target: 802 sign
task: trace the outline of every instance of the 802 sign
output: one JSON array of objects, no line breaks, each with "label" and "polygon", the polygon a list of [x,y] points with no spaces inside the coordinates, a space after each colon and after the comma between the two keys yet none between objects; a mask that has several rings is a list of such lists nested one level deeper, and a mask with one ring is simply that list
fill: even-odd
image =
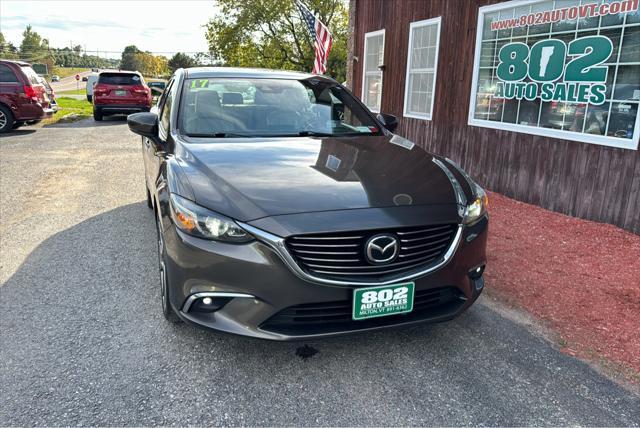
[{"label": "802 sign", "polygon": [[361,302],[367,304],[390,301],[395,300],[407,299],[408,292],[408,288],[403,286],[393,289],[385,289],[378,291],[367,291],[362,294]]},{"label": "802 sign", "polygon": [[[526,44],[518,42],[507,44],[500,49],[499,56],[499,64],[496,71],[498,79],[508,82],[522,81],[527,77],[536,82],[553,82],[559,79],[564,75],[564,82],[606,82],[607,78],[608,67],[600,65],[608,60],[613,50],[613,45],[610,39],[604,36],[588,36],[572,40],[567,47],[564,41],[556,39],[543,40],[536,43],[530,49]],[[573,58],[565,65],[567,54]]]}]

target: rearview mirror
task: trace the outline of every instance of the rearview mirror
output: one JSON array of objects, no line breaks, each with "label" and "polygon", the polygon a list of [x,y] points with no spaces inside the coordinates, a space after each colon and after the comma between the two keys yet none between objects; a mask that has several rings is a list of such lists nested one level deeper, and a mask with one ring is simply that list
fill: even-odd
[{"label": "rearview mirror", "polygon": [[146,112],[130,114],[127,118],[127,122],[130,130],[135,133],[142,136],[154,139],[158,136],[158,116],[156,113]]},{"label": "rearview mirror", "polygon": [[383,126],[391,132],[395,131],[398,125],[398,120],[396,116],[389,114],[381,113],[377,115],[377,119],[381,122]]}]

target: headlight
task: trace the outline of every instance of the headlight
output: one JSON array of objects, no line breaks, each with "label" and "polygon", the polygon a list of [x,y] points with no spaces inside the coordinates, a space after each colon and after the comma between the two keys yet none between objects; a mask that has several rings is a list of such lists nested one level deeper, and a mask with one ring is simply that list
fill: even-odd
[{"label": "headlight", "polygon": [[240,243],[251,241],[254,238],[238,225],[231,219],[211,211],[175,194],[171,194],[170,198],[171,216],[176,226],[184,232],[197,237],[227,242]]},{"label": "headlight", "polygon": [[483,189],[476,185],[474,194],[476,195],[476,198],[467,206],[464,220],[465,224],[472,224],[483,216],[486,212],[488,205],[488,197],[486,193]]}]

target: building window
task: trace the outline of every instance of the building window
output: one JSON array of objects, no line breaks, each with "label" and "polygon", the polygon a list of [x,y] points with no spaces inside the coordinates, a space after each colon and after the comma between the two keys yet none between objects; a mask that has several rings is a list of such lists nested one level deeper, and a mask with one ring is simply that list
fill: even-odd
[{"label": "building window", "polygon": [[363,103],[373,112],[380,112],[381,99],[382,93],[382,67],[384,59],[384,51],[385,29],[365,34],[364,49],[363,77],[362,96]]},{"label": "building window", "polygon": [[432,115],[436,82],[436,76],[438,56],[441,17],[433,19],[411,23],[410,27],[404,102],[404,116],[409,117],[430,120]]},{"label": "building window", "polygon": [[637,149],[640,135],[640,16],[637,0],[533,0],[521,2],[509,2],[479,8],[479,13],[469,117],[469,125],[501,129],[621,148]]}]

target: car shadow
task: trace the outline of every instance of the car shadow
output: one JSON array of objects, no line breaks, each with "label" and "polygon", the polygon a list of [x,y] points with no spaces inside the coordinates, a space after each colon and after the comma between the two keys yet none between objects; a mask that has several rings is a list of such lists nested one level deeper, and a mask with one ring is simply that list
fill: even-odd
[{"label": "car shadow", "polygon": [[108,126],[121,125],[126,124],[127,115],[114,115],[103,117],[103,121],[96,121],[91,117],[79,120],[80,121],[65,123],[58,123],[42,126],[48,128],[82,128],[97,127]]},{"label": "car shadow", "polygon": [[[202,330],[189,325],[167,323],[161,314],[157,266],[154,217],[143,201],[107,211],[50,236],[34,249],[0,289],[0,322],[3,395],[21,398],[6,404],[4,414],[22,415],[20,421],[34,420],[33,412],[21,413],[25,409],[39,409],[37,416],[45,425],[77,423],[66,409],[84,409],[87,424],[139,425],[205,423],[206,409],[220,407],[231,417],[226,423],[285,425],[287,420],[297,425],[320,416],[325,425],[331,420],[350,426],[356,420],[368,425],[399,425],[404,421],[384,412],[374,415],[368,411],[368,403],[379,402],[419,425],[428,414],[432,421],[454,421],[453,425],[463,424],[461,413],[428,413],[459,402],[489,425],[514,425],[523,420],[536,420],[535,409],[548,402],[587,401],[580,391],[583,384],[592,397],[626,398],[624,391],[597,376],[586,364],[555,351],[548,343],[479,303],[460,317],[447,323],[376,331],[321,340],[314,339],[283,343],[252,339]],[[496,397],[519,397],[526,390],[526,402],[507,410]],[[275,419],[257,419],[275,404]],[[123,408],[137,409],[141,412],[117,419]],[[607,419],[594,418],[582,421],[604,426]],[[153,416],[157,408],[164,409],[164,419]],[[497,409],[501,413],[484,413],[486,408]],[[357,419],[344,419],[352,411]],[[214,420],[224,424],[221,415]]]},{"label": "car shadow", "polygon": [[28,135],[33,133],[37,131],[37,129],[28,129],[18,128],[20,129],[15,129],[3,134],[0,134],[0,138],[4,137],[13,136]]}]

